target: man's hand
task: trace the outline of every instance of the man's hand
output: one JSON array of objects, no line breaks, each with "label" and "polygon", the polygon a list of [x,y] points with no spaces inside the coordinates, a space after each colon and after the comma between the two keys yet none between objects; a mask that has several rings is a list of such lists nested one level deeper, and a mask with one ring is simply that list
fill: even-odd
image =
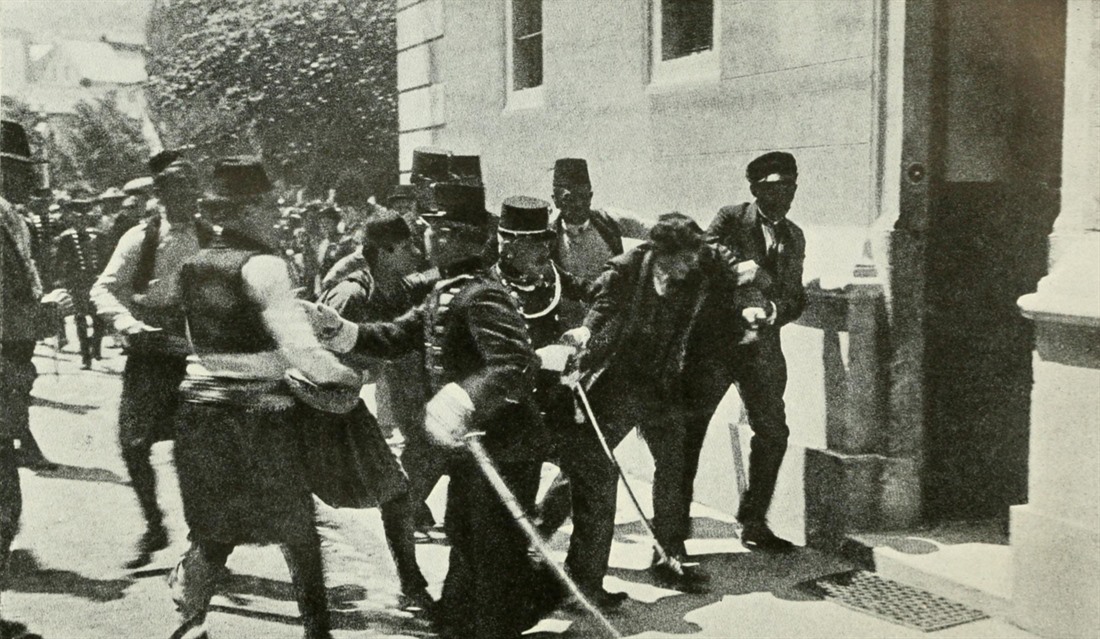
[{"label": "man's hand", "polygon": [[342,318],[337,311],[326,305],[299,300],[299,305],[303,308],[317,338],[327,349],[339,353],[346,353],[351,351],[354,347],[358,337],[358,325]]},{"label": "man's hand", "polygon": [[591,331],[586,327],[583,326],[570,330],[564,333],[559,341],[563,344],[568,346],[572,346],[579,350],[583,350],[586,346],[591,337]]},{"label": "man's hand", "polygon": [[463,446],[463,438],[467,434],[469,421],[474,411],[474,406],[467,392],[455,383],[450,383],[440,390],[426,405],[425,427],[428,433],[438,445],[448,448],[457,448]]},{"label": "man's hand", "polygon": [[46,293],[41,299],[41,304],[54,306],[61,317],[72,314],[74,310],[73,302],[70,294],[66,289],[60,288]]},{"label": "man's hand", "polygon": [[758,307],[750,307],[742,310],[742,316],[745,321],[751,328],[755,329],[766,323],[769,314],[764,308]]}]

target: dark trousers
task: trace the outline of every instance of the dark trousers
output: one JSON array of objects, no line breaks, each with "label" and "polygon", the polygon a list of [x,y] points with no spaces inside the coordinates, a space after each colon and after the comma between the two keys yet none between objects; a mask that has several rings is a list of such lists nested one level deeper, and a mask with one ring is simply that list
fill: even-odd
[{"label": "dark trousers", "polygon": [[[234,548],[234,544],[210,540],[194,539],[177,568],[174,577],[178,582],[177,603],[183,619],[181,629],[204,622],[211,598],[216,592],[228,558]],[[325,639],[330,637],[330,623],[328,611],[322,558],[319,538],[314,534],[313,538],[305,542],[283,545],[282,549],[289,569],[305,631],[305,639]],[[177,632],[176,636],[183,636],[183,632]]]},{"label": "dark trousers", "polygon": [[[613,450],[634,427],[638,427],[654,459],[655,469],[652,495],[654,507],[653,523],[657,540],[667,552],[677,555],[685,554],[685,542],[690,534],[690,509],[695,471],[689,461],[687,432],[705,430],[716,404],[713,400],[703,403],[689,401],[677,402],[662,401],[659,394],[621,379],[602,380],[590,394],[590,402],[609,446]],[[618,477],[617,472],[600,445],[590,423],[586,423],[576,435],[567,440],[561,451],[561,468],[569,483],[574,525],[566,566],[572,576],[583,589],[599,589],[607,569],[614,530]],[[553,487],[544,504],[561,500],[552,492],[563,489]]]},{"label": "dark trousers", "polygon": [[[452,546],[448,570],[440,602],[440,623],[444,637],[456,639],[514,639],[553,607],[559,592],[547,572],[536,567],[528,555],[528,540],[476,465],[469,459],[451,464],[446,517],[446,527]],[[497,464],[500,473],[520,503],[529,510],[537,493],[541,465],[538,461]]]},{"label": "dark trousers", "polygon": [[82,359],[82,363],[86,366],[90,366],[92,359],[101,359],[101,342],[107,331],[107,323],[93,312],[87,313],[78,312],[73,316]]},{"label": "dark trousers", "polygon": [[381,504],[380,509],[385,537],[396,567],[402,592],[406,594],[413,594],[426,588],[428,584],[420,569],[416,555],[413,519],[413,504],[407,493]]},{"label": "dark trousers", "polygon": [[0,342],[0,436],[19,440],[21,450],[32,455],[40,455],[41,451],[29,427],[29,410],[31,402],[31,392],[37,373],[33,361],[35,342],[30,340]]},{"label": "dark trousers", "polygon": [[186,373],[186,360],[184,356],[150,352],[130,352],[122,374],[122,389],[119,412],[119,444],[138,502],[148,526],[161,526],[163,518],[156,499],[156,476],[150,460],[151,447],[156,442],[173,438],[174,422],[179,402],[179,387]]},{"label": "dark trousers", "polygon": [[449,452],[437,446],[430,441],[426,432],[421,428],[410,429],[405,434],[405,444],[399,460],[408,477],[409,483],[408,497],[411,505],[413,519],[417,527],[434,526],[434,520],[425,502],[438,482],[448,472]]},{"label": "dark trousers", "polygon": [[0,590],[6,589],[8,562],[12,543],[18,530],[22,506],[21,488],[14,446],[11,438],[4,437],[0,439]]},{"label": "dark trousers", "polygon": [[[784,393],[787,380],[787,369],[780,342],[779,329],[770,329],[762,332],[760,339],[755,343],[738,347],[731,369],[732,376],[746,410],[753,435],[751,440],[749,462],[749,487],[742,497],[737,518],[743,523],[764,523],[772,499],[778,475],[787,446],[789,431],[785,415]],[[698,451],[702,445],[706,425],[699,432],[689,432],[687,449],[693,452],[694,466],[698,465]]]}]

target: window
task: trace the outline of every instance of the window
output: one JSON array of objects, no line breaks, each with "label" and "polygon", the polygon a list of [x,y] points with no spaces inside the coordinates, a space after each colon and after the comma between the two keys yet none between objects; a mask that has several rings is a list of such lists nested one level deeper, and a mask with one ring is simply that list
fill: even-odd
[{"label": "window", "polygon": [[507,66],[509,97],[509,106],[515,107],[533,106],[541,102],[541,89],[543,82],[543,27],[542,0],[509,0],[507,4],[508,10],[506,18],[508,30],[507,47]]},{"label": "window", "polygon": [[717,51],[718,13],[715,0],[652,0],[652,45],[653,55],[652,80],[657,83],[666,82],[699,81],[717,79],[719,70]]}]

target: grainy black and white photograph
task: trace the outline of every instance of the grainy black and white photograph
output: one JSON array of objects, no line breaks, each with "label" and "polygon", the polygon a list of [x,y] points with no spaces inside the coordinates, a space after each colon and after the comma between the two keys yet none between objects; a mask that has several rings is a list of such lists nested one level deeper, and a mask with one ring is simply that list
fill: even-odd
[{"label": "grainy black and white photograph", "polygon": [[0,0],[0,639],[760,639],[1094,639],[1100,637],[1100,0]]}]

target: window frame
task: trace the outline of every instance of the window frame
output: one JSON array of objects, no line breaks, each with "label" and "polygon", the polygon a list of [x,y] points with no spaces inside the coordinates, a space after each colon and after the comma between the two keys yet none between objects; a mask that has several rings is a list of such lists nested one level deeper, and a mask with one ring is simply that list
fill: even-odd
[{"label": "window frame", "polygon": [[713,0],[712,9],[712,33],[710,49],[670,60],[662,60],[663,32],[663,17],[662,0],[649,0],[650,84],[655,86],[668,85],[709,83],[719,81],[721,74],[720,54],[721,34],[721,10],[722,0]]},{"label": "window frame", "polygon": [[541,66],[541,81],[538,85],[522,89],[515,89],[515,56],[514,3],[518,0],[505,0],[505,79],[506,97],[505,110],[527,109],[540,107],[544,104],[545,70],[545,21],[544,0],[539,0],[539,7],[542,14],[542,29],[538,32],[542,51]]}]

